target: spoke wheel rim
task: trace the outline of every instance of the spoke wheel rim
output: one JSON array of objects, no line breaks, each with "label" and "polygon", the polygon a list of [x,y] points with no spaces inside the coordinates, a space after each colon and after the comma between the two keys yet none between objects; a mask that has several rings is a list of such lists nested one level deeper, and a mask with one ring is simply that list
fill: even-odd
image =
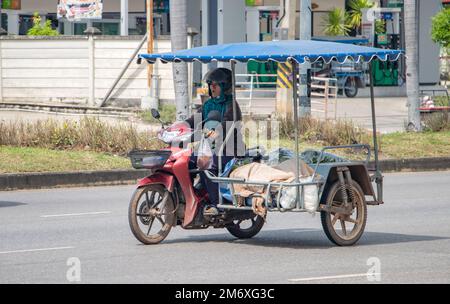
[{"label": "spoke wheel rim", "polygon": [[136,213],[137,222],[141,233],[147,238],[153,239],[160,238],[165,234],[166,230],[171,229],[167,219],[171,211],[172,210],[167,210],[167,199],[163,203],[164,196],[155,189],[145,189],[140,196],[136,208],[139,212]]},{"label": "spoke wheel rim", "polygon": [[[349,215],[341,213],[329,212],[329,219],[331,228],[338,237],[344,240],[349,241],[357,237],[364,225],[364,217],[365,215],[363,205],[363,199],[357,191],[353,188],[354,197],[354,201],[349,201],[349,204],[352,204],[352,213]],[[343,207],[345,203],[337,201],[333,201],[331,206],[339,207]]]}]

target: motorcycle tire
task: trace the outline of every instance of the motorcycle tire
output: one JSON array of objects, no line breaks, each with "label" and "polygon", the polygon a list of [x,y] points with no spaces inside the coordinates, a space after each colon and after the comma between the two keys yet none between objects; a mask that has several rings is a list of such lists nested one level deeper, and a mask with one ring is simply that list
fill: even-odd
[{"label": "motorcycle tire", "polygon": [[[235,221],[231,224],[226,226],[226,229],[234,236],[240,239],[246,239],[251,238],[258,234],[259,232],[262,228],[265,222],[265,220],[260,216],[255,214],[255,216],[248,220],[243,220]],[[244,228],[241,226],[243,222],[249,222],[247,221],[251,221],[251,226],[247,228]]]},{"label": "motorcycle tire", "polygon": [[[134,194],[130,202],[128,213],[129,223],[133,235],[142,243],[146,245],[158,244],[166,238],[175,222],[176,218],[174,204],[172,196],[162,185],[149,185],[137,189]],[[162,227],[154,233],[150,233],[156,222],[156,226]],[[164,195],[167,195],[167,199],[163,206],[162,204],[164,200]],[[159,215],[154,213],[162,213]]]}]

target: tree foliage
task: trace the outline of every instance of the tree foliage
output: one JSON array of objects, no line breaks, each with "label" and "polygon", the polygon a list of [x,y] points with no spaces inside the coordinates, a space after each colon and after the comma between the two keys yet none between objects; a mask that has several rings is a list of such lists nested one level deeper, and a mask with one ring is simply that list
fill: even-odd
[{"label": "tree foliage", "polygon": [[432,27],[431,36],[433,41],[439,44],[443,47],[448,49],[450,46],[450,8],[445,8],[432,18]]},{"label": "tree foliage", "polygon": [[27,35],[32,36],[58,36],[59,34],[57,30],[52,29],[51,22],[51,20],[46,20],[45,24],[43,26],[41,23],[42,20],[38,13],[34,13],[33,20],[33,27],[28,30]]}]

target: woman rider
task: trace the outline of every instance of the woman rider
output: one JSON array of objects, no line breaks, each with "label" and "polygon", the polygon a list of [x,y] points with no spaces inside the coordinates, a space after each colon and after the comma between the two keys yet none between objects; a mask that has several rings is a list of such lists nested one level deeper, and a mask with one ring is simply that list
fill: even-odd
[{"label": "woman rider", "polygon": [[[210,97],[196,113],[186,120],[191,128],[195,128],[194,123],[194,117],[197,116],[197,121],[205,121],[210,111],[217,111],[220,113],[222,134],[213,133],[212,137],[220,137],[225,140],[226,134],[234,120],[233,111],[234,104],[236,104],[236,121],[242,121],[242,115],[239,105],[233,102],[232,87],[232,71],[226,68],[217,68],[210,71],[205,75],[204,80],[208,85],[209,93]],[[234,133],[226,143],[223,150],[222,163],[222,168],[224,168],[226,163],[235,157],[244,155],[245,151],[241,133],[235,128]],[[203,213],[205,215],[216,215],[219,213],[217,207],[219,200],[219,188],[218,183],[215,183],[208,179],[204,172],[200,172],[200,176],[201,182],[208,192],[209,200],[209,205],[205,206]],[[213,166],[208,170],[217,175],[218,173],[218,157],[214,152],[213,157]],[[198,167],[203,170],[208,168],[202,168],[200,163],[197,163],[197,156],[191,156],[190,169]],[[233,145],[233,150],[227,149],[226,145]],[[217,147],[216,151],[219,151]]]}]

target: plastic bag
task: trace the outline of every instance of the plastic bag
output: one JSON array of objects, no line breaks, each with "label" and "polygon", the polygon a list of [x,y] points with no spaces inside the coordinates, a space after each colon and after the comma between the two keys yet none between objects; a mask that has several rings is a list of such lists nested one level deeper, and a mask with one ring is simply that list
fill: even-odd
[{"label": "plastic bag", "polygon": [[[316,184],[306,185],[300,188],[300,197],[302,194],[302,188],[304,192],[304,209],[309,213],[314,214],[317,210],[319,203],[318,191],[318,187]],[[280,206],[285,209],[292,209],[296,207],[296,187],[284,187],[282,191],[280,199]],[[300,182],[304,183],[308,183],[312,181],[312,177],[307,177],[305,178],[300,178]]]},{"label": "plastic bag", "polygon": [[293,209],[296,205],[296,187],[286,187],[282,189],[282,191],[280,199],[280,206],[285,209]]},{"label": "plastic bag", "polygon": [[[318,188],[317,184],[313,184],[311,185],[307,185],[303,186],[304,192],[304,207],[307,212],[314,215],[316,212],[319,205]],[[308,178],[300,179],[301,182],[312,182],[312,177],[306,177]]]},{"label": "plastic bag", "polygon": [[213,154],[209,140],[203,138],[200,143],[197,155],[197,167],[200,169],[204,170],[211,169],[213,165]]}]

